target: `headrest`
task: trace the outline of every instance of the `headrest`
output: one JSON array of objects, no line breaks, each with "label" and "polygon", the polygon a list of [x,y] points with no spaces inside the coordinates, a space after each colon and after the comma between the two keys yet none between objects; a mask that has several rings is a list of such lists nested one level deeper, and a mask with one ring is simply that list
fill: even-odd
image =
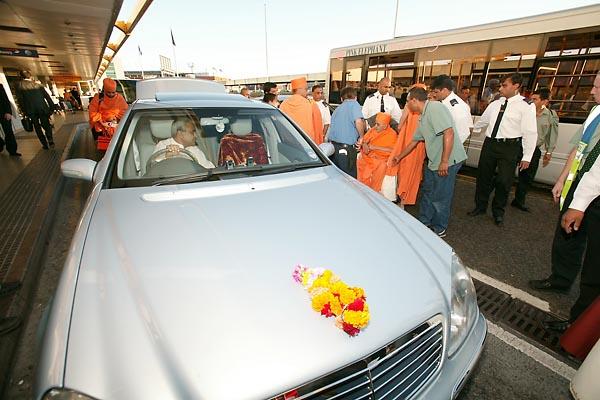
[{"label": "headrest", "polygon": [[150,125],[150,129],[153,136],[158,139],[162,140],[166,139],[171,138],[171,126],[174,120],[168,119],[160,119],[156,120],[149,120]]},{"label": "headrest", "polygon": [[250,134],[252,131],[252,123],[251,119],[247,118],[239,118],[230,124],[231,128],[231,132],[235,135],[240,136],[244,136]]}]

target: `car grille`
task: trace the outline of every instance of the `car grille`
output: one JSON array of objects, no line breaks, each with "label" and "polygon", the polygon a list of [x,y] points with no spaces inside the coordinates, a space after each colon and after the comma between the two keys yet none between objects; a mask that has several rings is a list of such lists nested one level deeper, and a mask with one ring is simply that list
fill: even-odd
[{"label": "car grille", "polygon": [[296,389],[294,395],[285,398],[322,400],[320,399],[411,399],[427,384],[440,368],[443,357],[444,342],[443,325],[440,317],[435,317],[412,331],[377,351],[371,355],[351,365],[308,384]]}]

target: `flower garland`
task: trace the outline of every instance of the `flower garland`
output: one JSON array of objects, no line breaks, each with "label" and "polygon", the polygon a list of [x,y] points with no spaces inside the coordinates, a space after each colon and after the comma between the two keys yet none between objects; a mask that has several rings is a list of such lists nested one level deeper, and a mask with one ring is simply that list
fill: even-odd
[{"label": "flower garland", "polygon": [[370,318],[369,308],[366,299],[365,291],[359,287],[350,287],[330,270],[321,268],[311,268],[299,265],[294,268],[293,277],[295,281],[303,286],[308,292],[311,298],[311,305],[313,309],[328,318],[335,317],[335,325],[351,336],[355,336],[368,325]]}]

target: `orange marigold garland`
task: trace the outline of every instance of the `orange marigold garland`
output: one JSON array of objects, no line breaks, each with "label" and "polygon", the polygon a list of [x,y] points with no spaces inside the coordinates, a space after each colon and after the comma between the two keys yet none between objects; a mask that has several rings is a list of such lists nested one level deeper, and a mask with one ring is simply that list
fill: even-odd
[{"label": "orange marigold garland", "polygon": [[369,308],[366,302],[366,296],[364,290],[358,287],[350,287],[330,270],[321,268],[311,268],[299,265],[294,268],[293,277],[295,281],[303,286],[308,292],[311,298],[311,305],[313,309],[328,318],[334,316],[336,326],[344,331],[351,336],[355,336],[368,325],[370,318]]}]

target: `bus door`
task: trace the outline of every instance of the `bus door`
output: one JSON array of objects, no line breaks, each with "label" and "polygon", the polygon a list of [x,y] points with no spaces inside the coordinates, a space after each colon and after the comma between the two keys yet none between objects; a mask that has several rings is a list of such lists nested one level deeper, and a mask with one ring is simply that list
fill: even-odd
[{"label": "bus door", "polygon": [[364,68],[365,56],[361,56],[359,57],[353,57],[344,59],[344,72],[342,78],[342,88],[348,86],[355,88],[357,91],[358,99],[359,103],[363,103],[366,96],[363,76]]},{"label": "bus door", "polygon": [[385,77],[390,79],[392,87],[390,94],[396,98],[403,109],[406,100],[408,89],[416,80],[416,70],[414,62],[415,52],[399,54],[389,54],[369,57],[369,67],[366,79],[366,96],[367,96],[377,91],[378,82]]}]

